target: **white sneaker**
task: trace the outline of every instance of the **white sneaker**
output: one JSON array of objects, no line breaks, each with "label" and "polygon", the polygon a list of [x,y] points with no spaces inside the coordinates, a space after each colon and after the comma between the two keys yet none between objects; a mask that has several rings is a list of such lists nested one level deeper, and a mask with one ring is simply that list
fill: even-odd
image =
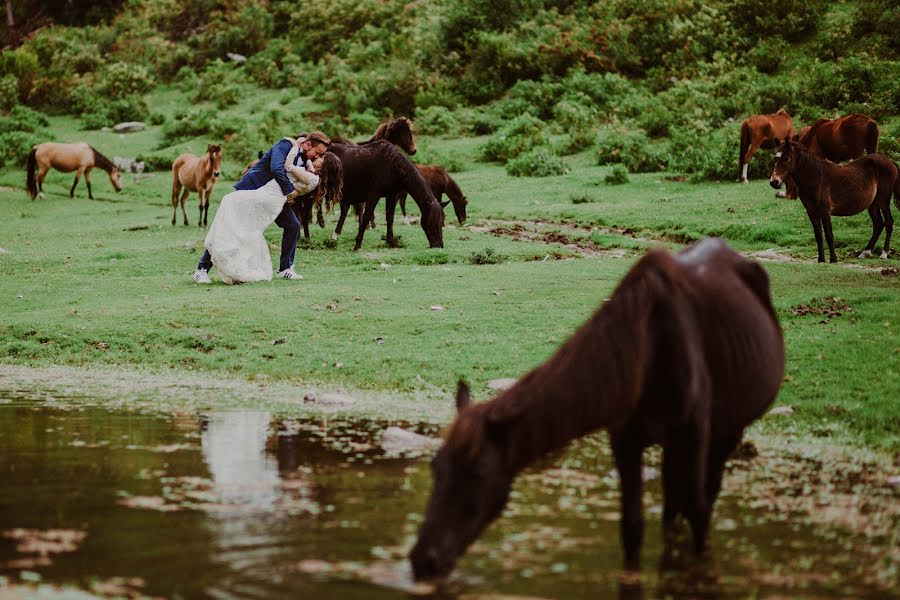
[{"label": "white sneaker", "polygon": [[194,281],[199,284],[210,284],[212,283],[208,273],[208,269],[196,269],[194,275]]},{"label": "white sneaker", "polygon": [[303,279],[303,276],[295,272],[293,265],[288,268],[277,273],[278,277],[286,279]]}]

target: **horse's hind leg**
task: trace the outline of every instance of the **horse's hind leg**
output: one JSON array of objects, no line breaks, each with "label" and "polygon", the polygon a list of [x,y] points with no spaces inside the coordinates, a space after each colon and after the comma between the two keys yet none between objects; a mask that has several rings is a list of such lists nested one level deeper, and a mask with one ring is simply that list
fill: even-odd
[{"label": "horse's hind leg", "polygon": [[877,206],[873,203],[868,207],[868,211],[872,224],[872,235],[864,250],[858,255],[858,258],[863,259],[870,256],[879,237],[884,227],[882,216]]},{"label": "horse's hind leg", "polygon": [[883,251],[880,256],[883,260],[889,258],[890,252],[890,244],[893,226],[893,218],[890,207],[889,198],[885,205],[885,208],[880,211],[883,217],[885,230],[885,241],[883,247]]},{"label": "horse's hind leg", "polygon": [[198,223],[198,227],[203,227],[204,205],[204,199],[205,193],[202,188],[198,191],[198,195],[199,199],[198,202],[199,208]]},{"label": "horse's hind leg", "polygon": [[816,213],[807,206],[807,213],[812,226],[817,247],[818,258],[818,262],[823,263],[824,261],[824,255],[822,231],[822,224],[820,219]]},{"label": "horse's hind leg", "polygon": [[386,198],[386,230],[387,228],[386,238],[387,244],[392,247],[396,245],[396,241],[393,232],[393,223],[398,199],[398,195],[393,195]]},{"label": "horse's hind leg", "polygon": [[406,205],[407,194],[405,191],[400,193],[399,199],[399,203],[405,225],[409,226],[411,225],[410,220],[407,214]]},{"label": "horse's hind leg", "polygon": [[181,185],[176,175],[173,179],[172,192],[171,200],[173,209],[172,225],[174,226],[176,222],[177,211],[179,194],[181,193]]},{"label": "horse's hind leg", "polygon": [[39,194],[38,194],[41,199],[45,199],[45,195],[42,188],[45,178],[50,167],[39,167],[39,170],[36,179]]},{"label": "horse's hind leg", "polygon": [[91,182],[90,178],[91,170],[87,169],[84,173],[84,178],[85,182],[89,195],[89,199],[93,200]]},{"label": "horse's hind leg", "polygon": [[355,251],[360,249],[367,226],[373,218],[375,209],[377,205],[379,198],[375,197],[376,198],[369,198],[365,203],[365,209],[359,226],[359,230],[356,239],[354,250]]},{"label": "horse's hind leg", "polygon": [[835,263],[838,262],[836,257],[831,220],[831,215],[826,211],[821,220],[824,230],[825,237],[829,250],[829,258],[831,263]]},{"label": "horse's hind leg", "polygon": [[180,199],[180,203],[183,215],[183,222],[185,226],[189,225],[188,220],[186,213],[185,204],[186,206],[186,200],[189,195],[190,191],[186,188],[185,188]]},{"label": "horse's hind leg", "polygon": [[640,553],[644,524],[641,505],[642,497],[642,478],[641,471],[642,449],[632,441],[632,436],[624,435],[612,439],[612,447],[620,480],[621,494],[621,535],[625,556],[625,568],[631,570],[638,570],[640,566]]},{"label": "horse's hind leg", "polygon": [[76,187],[83,172],[83,171],[79,169],[76,173],[73,184],[70,190],[70,198],[74,198],[74,192]]},{"label": "horse's hind leg", "polygon": [[343,225],[347,215],[349,209],[349,205],[342,202],[340,206],[340,213],[337,225],[335,230],[332,235],[332,240],[336,240],[341,233]]}]

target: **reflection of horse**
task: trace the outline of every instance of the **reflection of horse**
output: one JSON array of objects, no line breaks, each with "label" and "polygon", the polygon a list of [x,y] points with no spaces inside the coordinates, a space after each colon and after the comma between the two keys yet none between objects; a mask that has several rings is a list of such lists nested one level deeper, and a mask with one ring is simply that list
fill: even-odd
[{"label": "reflection of horse", "polygon": [[173,212],[172,225],[175,225],[179,193],[182,193],[180,200],[185,225],[189,225],[185,209],[185,201],[191,191],[197,192],[199,197],[199,213],[198,226],[207,226],[207,219],[210,195],[220,173],[221,162],[222,158],[220,145],[209,144],[205,154],[201,158],[189,153],[178,156],[173,163],[172,168],[173,179],[172,190],[172,200]]},{"label": "reflection of horse", "polygon": [[754,115],[745,120],[741,126],[740,152],[739,159],[739,180],[744,183],[748,183],[748,169],[750,159],[759,148],[772,149],[777,147],[784,139],[789,138],[794,134],[792,119],[785,110],[781,109],[777,113]]},{"label": "reflection of horse", "polygon": [[784,373],[784,347],[764,268],[732,251],[722,240],[704,240],[675,256],[661,250],[651,252],[637,263],[602,307],[552,357],[491,401],[470,405],[468,389],[461,382],[457,391],[458,415],[432,463],[434,486],[418,539],[410,555],[414,577],[421,579],[447,574],[464,551],[504,509],[514,478],[530,463],[565,446],[571,440],[602,428],[608,429],[621,487],[622,517],[621,526],[626,568],[639,568],[643,526],[641,465],[643,448],[655,444],[663,445],[664,531],[670,533],[678,515],[686,517],[693,531],[694,550],[701,552],[705,546],[712,508],[720,489],[724,463],[740,441],[745,427],[764,413],[777,394]]},{"label": "reflection of horse", "polygon": [[823,118],[816,121],[805,132],[801,132],[799,142],[807,148],[814,156],[827,159],[833,162],[838,163],[854,159],[866,154],[876,153],[879,139],[879,130],[876,122],[865,115],[859,114],[853,114],[832,120]]},{"label": "reflection of horse", "polygon": [[[416,167],[429,185],[435,197],[440,203],[443,209],[452,201],[459,224],[463,224],[466,219],[466,209],[468,201],[456,182],[450,176],[446,169],[438,165],[425,165],[417,164]],[[398,198],[388,198],[386,202],[387,206],[387,216],[389,230],[393,221],[394,210],[399,198],[399,202],[405,223],[409,223],[406,211],[406,193],[401,193]],[[444,193],[451,199],[444,202],[440,202]],[[389,237],[393,236],[389,232]]]},{"label": "reflection of horse", "polygon": [[409,192],[419,207],[422,215],[421,224],[431,247],[443,247],[442,227],[443,223],[443,211],[426,182],[410,160],[392,143],[377,141],[359,145],[333,142],[328,150],[340,157],[343,167],[344,188],[340,215],[333,239],[339,235],[351,204],[364,203],[365,211],[361,219],[354,249],[360,249],[367,224],[371,219],[378,201],[382,197],[394,197],[402,191]]},{"label": "reflection of horse", "polygon": [[115,190],[119,192],[122,188],[119,168],[115,164],[92,147],[85,143],[66,143],[46,142],[33,147],[27,161],[27,169],[26,186],[32,201],[39,194],[41,198],[45,198],[42,187],[46,174],[51,167],[62,172],[68,172],[77,171],[70,193],[70,197],[74,197],[74,190],[83,173],[90,198],[93,200],[90,177],[91,169],[98,167],[106,171]]},{"label": "reflection of horse", "polygon": [[822,229],[828,244],[830,262],[837,262],[832,231],[831,216],[852,216],[868,208],[873,230],[871,239],[858,258],[864,258],[870,255],[882,230],[886,230],[884,246],[881,258],[888,258],[893,222],[890,206],[890,198],[894,193],[895,201],[900,209],[900,179],[897,165],[886,157],[876,154],[870,154],[844,165],[837,165],[827,160],[817,158],[798,143],[787,139],[776,152],[776,163],[769,183],[777,189],[788,175],[793,179],[798,189],[800,199],[806,210],[813,228],[817,246],[819,262],[824,262]]}]

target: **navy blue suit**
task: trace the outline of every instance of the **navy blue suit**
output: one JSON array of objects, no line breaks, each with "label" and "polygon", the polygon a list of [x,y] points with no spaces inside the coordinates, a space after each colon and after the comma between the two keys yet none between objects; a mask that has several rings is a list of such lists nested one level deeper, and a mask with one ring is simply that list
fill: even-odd
[{"label": "navy blue suit", "polygon": [[[289,179],[284,167],[287,156],[293,146],[289,140],[283,139],[275,143],[271,149],[233,186],[237,190],[249,190],[261,188],[274,178],[277,182],[285,196],[295,191],[293,185]],[[281,212],[275,220],[276,225],[283,229],[279,271],[283,271],[293,265],[295,252],[300,230],[300,223],[293,211],[286,203]],[[212,266],[211,255],[205,251],[198,265],[199,269],[209,270]],[[294,160],[294,164],[304,165],[306,161],[305,154],[301,151]]]}]

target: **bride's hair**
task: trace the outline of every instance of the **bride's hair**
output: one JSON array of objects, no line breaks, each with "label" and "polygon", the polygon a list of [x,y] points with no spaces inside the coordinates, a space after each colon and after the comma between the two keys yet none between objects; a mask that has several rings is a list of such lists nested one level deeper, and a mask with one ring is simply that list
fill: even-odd
[{"label": "bride's hair", "polygon": [[335,205],[341,202],[343,191],[343,179],[342,164],[339,158],[331,152],[327,152],[321,156],[323,163],[318,172],[320,178],[320,182],[316,189],[315,204],[317,208],[321,206],[323,197],[325,198],[325,213],[330,212]]}]

